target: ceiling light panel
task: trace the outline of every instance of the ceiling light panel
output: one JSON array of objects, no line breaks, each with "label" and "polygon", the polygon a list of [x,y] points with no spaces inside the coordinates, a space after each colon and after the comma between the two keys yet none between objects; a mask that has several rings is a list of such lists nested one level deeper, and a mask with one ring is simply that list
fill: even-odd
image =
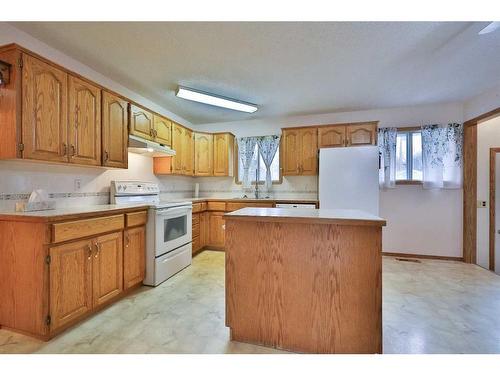
[{"label": "ceiling light panel", "polygon": [[202,103],[210,105],[224,108],[248,113],[253,113],[257,111],[258,107],[253,104],[240,101],[193,89],[185,87],[179,86],[176,93],[176,96],[184,99]]}]

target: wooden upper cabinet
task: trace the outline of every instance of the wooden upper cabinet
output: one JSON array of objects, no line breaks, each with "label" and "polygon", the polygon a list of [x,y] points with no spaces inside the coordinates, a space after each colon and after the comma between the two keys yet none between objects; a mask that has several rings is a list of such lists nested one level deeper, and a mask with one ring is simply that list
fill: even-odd
[{"label": "wooden upper cabinet", "polygon": [[50,248],[49,252],[51,257],[49,277],[50,277],[50,302],[51,330],[57,329],[92,310],[92,267],[93,249],[91,240],[82,240]]},{"label": "wooden upper cabinet", "polygon": [[142,108],[135,105],[130,105],[130,134],[146,139],[151,140],[153,139],[154,128],[153,119],[153,114],[150,112]]},{"label": "wooden upper cabinet", "polygon": [[301,162],[300,164],[299,171],[301,175],[318,175],[318,156],[317,133],[317,128],[311,128],[305,128],[300,130],[300,158]]},{"label": "wooden upper cabinet", "polygon": [[172,141],[171,137],[172,127],[172,122],[165,118],[154,114],[154,140],[159,143],[167,146],[171,146]]},{"label": "wooden upper cabinet", "polygon": [[178,124],[174,123],[172,125],[172,150],[176,151],[176,155],[172,157],[172,161],[171,170],[173,174],[183,174],[184,170],[183,160],[184,162],[183,156],[185,144],[185,135],[184,128]]},{"label": "wooden upper cabinet", "polygon": [[184,174],[190,176],[194,175],[194,138],[193,131],[189,129],[185,128],[184,139],[183,156]]},{"label": "wooden upper cabinet", "polygon": [[24,146],[23,158],[51,161],[68,161],[68,147],[67,143],[68,135],[68,77],[67,73],[25,53],[23,59],[22,91],[23,95],[22,104],[22,138]]},{"label": "wooden upper cabinet", "polygon": [[95,307],[107,302],[120,294],[123,290],[123,253],[122,232],[120,231],[97,237],[94,241],[93,270],[93,306]]},{"label": "wooden upper cabinet", "polygon": [[233,176],[234,143],[234,136],[230,133],[217,133],[213,135],[214,150],[213,153],[213,170],[214,168],[213,176]]},{"label": "wooden upper cabinet", "polygon": [[102,165],[110,167],[127,168],[128,164],[128,102],[125,100],[108,92],[102,91]]},{"label": "wooden upper cabinet", "polygon": [[347,126],[346,134],[347,140],[347,146],[368,145],[377,145],[377,122],[370,122],[372,123],[360,124],[354,124]]},{"label": "wooden upper cabinet", "polygon": [[300,147],[300,133],[299,129],[283,129],[282,135],[281,146],[283,175],[299,175],[300,157],[299,151]]},{"label": "wooden upper cabinet", "polygon": [[194,149],[195,176],[213,176],[213,157],[214,153],[213,138],[213,134],[203,133],[195,133],[194,136],[195,142]]},{"label": "wooden upper cabinet", "polygon": [[316,175],[318,168],[318,159],[317,128],[315,127],[310,127],[306,128],[293,128],[283,129],[282,140],[282,152],[283,174],[286,175]]},{"label": "wooden upper cabinet", "polygon": [[145,226],[141,226],[135,228],[127,229],[124,234],[125,238],[124,257],[123,267],[124,271],[123,277],[124,281],[124,289],[127,289],[138,284],[142,283],[145,276]]},{"label": "wooden upper cabinet", "polygon": [[96,165],[101,165],[101,92],[100,88],[93,85],[76,77],[69,76],[69,127],[68,131],[69,137],[69,150],[70,162],[79,164]]},{"label": "wooden upper cabinet", "polygon": [[318,128],[318,144],[319,148],[332,147],[344,147],[346,139],[346,126],[340,126],[335,125],[331,126],[323,126]]}]

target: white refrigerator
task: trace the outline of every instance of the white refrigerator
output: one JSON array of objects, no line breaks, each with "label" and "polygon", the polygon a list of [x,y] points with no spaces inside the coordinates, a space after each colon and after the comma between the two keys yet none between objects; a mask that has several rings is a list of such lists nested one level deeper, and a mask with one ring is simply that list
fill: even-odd
[{"label": "white refrigerator", "polygon": [[320,148],[319,159],[319,194],[320,208],[335,209],[359,209],[378,216],[379,212],[379,150],[377,146],[360,146],[356,147],[328,148]]}]

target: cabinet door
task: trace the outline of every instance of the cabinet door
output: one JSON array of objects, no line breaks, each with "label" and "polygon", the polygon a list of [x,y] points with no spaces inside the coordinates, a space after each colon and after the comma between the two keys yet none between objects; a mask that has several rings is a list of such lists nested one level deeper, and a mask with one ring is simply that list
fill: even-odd
[{"label": "cabinet door", "polygon": [[330,147],[345,147],[346,131],[346,126],[327,126],[323,127],[318,127],[318,142],[319,148]]},{"label": "cabinet door", "polygon": [[190,176],[194,175],[194,139],[193,132],[186,128],[185,130],[184,139],[185,145],[183,149],[185,152],[183,153],[184,163],[183,163],[185,167],[184,174]]},{"label": "cabinet door", "polygon": [[152,140],[153,130],[154,129],[153,122],[153,114],[135,105],[130,105],[130,134],[140,137],[145,139]]},{"label": "cabinet door", "polygon": [[89,240],[77,241],[50,248],[51,261],[50,266],[50,302],[51,330],[56,329],[91,311],[92,307],[92,242]]},{"label": "cabinet door", "polygon": [[23,158],[51,161],[68,161],[67,138],[68,121],[67,82],[67,74],[60,70],[26,54],[23,57],[22,96],[22,141],[24,145]]},{"label": "cabinet door", "polygon": [[377,140],[377,123],[370,123],[368,124],[351,125],[347,126],[347,146],[368,145],[375,145]]},{"label": "cabinet door", "polygon": [[98,306],[107,302],[120,294],[123,290],[123,254],[122,231],[97,237],[94,242],[93,269],[93,302],[94,306]]},{"label": "cabinet door", "polygon": [[225,230],[224,226],[225,222],[224,217],[223,219],[224,212],[211,212],[209,215],[209,245],[219,248],[223,248],[225,244]]},{"label": "cabinet door", "polygon": [[281,158],[283,165],[283,175],[299,175],[300,160],[300,131],[297,129],[284,129],[283,131],[281,145],[282,158]]},{"label": "cabinet door", "polygon": [[300,175],[316,175],[318,170],[318,159],[317,136],[317,128],[308,128],[300,130]]},{"label": "cabinet door", "polygon": [[209,176],[213,175],[213,156],[214,152],[213,139],[213,134],[195,133],[195,176]]},{"label": "cabinet door", "polygon": [[154,115],[154,129],[155,141],[159,143],[167,146],[171,146],[171,139],[172,125],[171,121],[165,118],[160,116]]},{"label": "cabinet door", "polygon": [[102,96],[102,146],[103,160],[102,164],[105,166],[121,168],[127,168],[128,164],[128,111],[128,102],[110,93],[103,91]]},{"label": "cabinet door", "polygon": [[232,163],[231,158],[232,153],[231,149],[234,145],[231,141],[232,136],[228,133],[224,133],[222,134],[214,134],[214,138],[213,165],[214,172],[213,173],[214,176],[228,176],[232,175],[230,165]]},{"label": "cabinet door", "polygon": [[70,162],[78,164],[93,165],[101,165],[101,92],[99,88],[73,76],[69,76],[69,134]]},{"label": "cabinet door", "polygon": [[183,160],[184,146],[185,142],[184,141],[185,137],[184,128],[179,125],[175,123],[172,126],[172,149],[176,151],[176,155],[172,157],[172,174],[183,174]]},{"label": "cabinet door", "polygon": [[138,227],[125,230],[125,232],[124,263],[123,261],[124,272],[123,276],[124,282],[124,288],[127,289],[138,284],[142,283],[145,276],[145,226]]}]

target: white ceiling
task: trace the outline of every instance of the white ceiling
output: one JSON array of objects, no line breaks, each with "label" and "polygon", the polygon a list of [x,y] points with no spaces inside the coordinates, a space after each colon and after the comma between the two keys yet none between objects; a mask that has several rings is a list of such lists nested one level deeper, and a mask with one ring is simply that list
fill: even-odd
[{"label": "white ceiling", "polygon": [[[500,31],[480,36],[476,33],[487,23],[443,22],[358,23],[354,22],[296,23],[212,23],[164,22],[158,23],[110,22],[82,23],[29,22],[13,24],[38,39],[77,59],[103,74],[154,101],[195,124],[280,116],[359,110],[466,100],[500,83]],[[245,114],[187,101],[176,97],[174,92],[178,84],[258,104],[260,108],[255,114]]]}]

